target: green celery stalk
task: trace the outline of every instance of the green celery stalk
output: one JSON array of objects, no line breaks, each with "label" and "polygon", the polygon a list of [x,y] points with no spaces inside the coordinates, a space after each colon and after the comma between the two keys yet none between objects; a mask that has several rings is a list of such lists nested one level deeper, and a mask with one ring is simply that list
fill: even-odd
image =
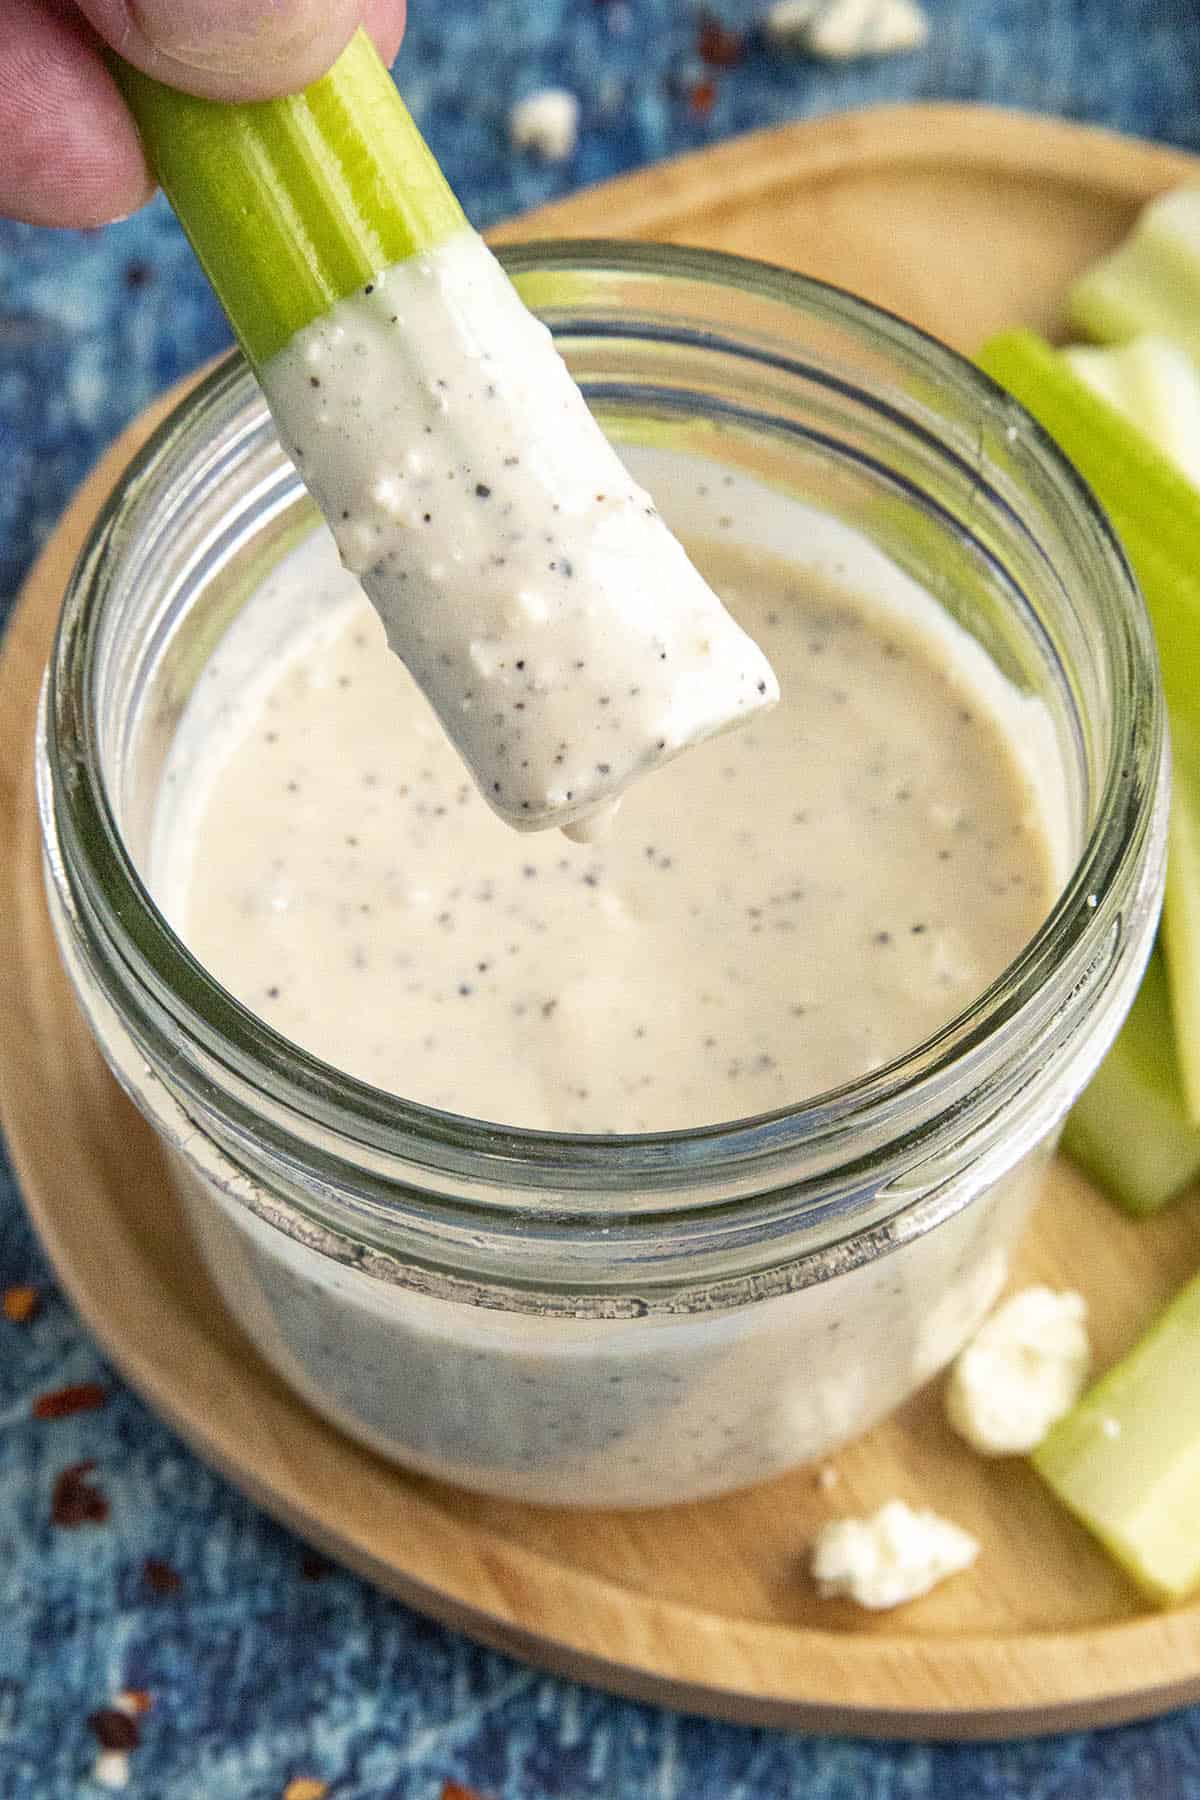
[{"label": "green celery stalk", "polygon": [[1146,1215],[1158,1210],[1200,1176],[1200,1129],[1189,1118],[1173,1043],[1170,995],[1162,955],[1155,951],[1131,1009],[1112,1047],[1068,1117],[1061,1147],[1118,1204],[1133,1215]]},{"label": "green celery stalk", "polygon": [[1044,427],[1092,487],[1117,531],[1141,587],[1158,640],[1164,685],[1171,707],[1200,734],[1200,684],[1193,678],[1200,647],[1200,493],[1146,438],[1072,371],[1061,354],[1030,331],[1002,332],[986,344],[978,355],[979,366],[1023,404]]},{"label": "green celery stalk", "polygon": [[1194,486],[1200,486],[1200,365],[1178,344],[1162,336],[1142,335],[1127,342],[1112,346],[1070,345],[1061,353],[1070,368],[1132,423],[1171,460]]},{"label": "green celery stalk", "polygon": [[1166,193],[1143,210],[1130,234],[1115,251],[1087,270],[1074,284],[1068,298],[1068,315],[1074,327],[1103,342],[1120,342],[1148,331],[1170,337],[1200,361],[1200,189],[1182,188]]},{"label": "green celery stalk", "polygon": [[179,93],[114,58],[114,74],[138,125],[148,157],[251,363],[259,368],[305,327],[388,265],[433,247],[466,226],[463,213],[365,31],[358,30],[329,73],[301,93],[276,100],[239,104],[219,103]]},{"label": "green celery stalk", "polygon": [[1167,886],[1161,931],[1169,977],[1175,1043],[1186,1048],[1179,1058],[1182,1087],[1191,1120],[1200,1122],[1200,745],[1181,719],[1173,723],[1174,772],[1169,831]]},{"label": "green celery stalk", "polygon": [[979,356],[982,368],[1011,392],[1041,422],[1095,490],[1121,540],[1144,595],[1156,635],[1174,746],[1175,796],[1172,809],[1170,866],[1163,938],[1168,960],[1174,1040],[1188,1115],[1200,1125],[1200,680],[1200,492],[1118,411],[1088,387],[1057,352],[1030,332],[1011,332],[989,341]]},{"label": "green celery stalk", "polygon": [[1160,1603],[1178,1602],[1200,1585],[1200,1274],[1167,1306],[1130,1352],[1083,1396],[1033,1453],[1033,1465],[1067,1507],[1099,1538],[1148,1596]]}]

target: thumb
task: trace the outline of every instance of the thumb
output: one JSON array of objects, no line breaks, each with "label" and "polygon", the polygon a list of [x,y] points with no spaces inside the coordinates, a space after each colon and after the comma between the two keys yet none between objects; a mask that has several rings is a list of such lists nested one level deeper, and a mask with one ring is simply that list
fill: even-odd
[{"label": "thumb", "polygon": [[80,9],[105,41],[125,59],[162,82],[211,98],[231,100],[261,99],[303,88],[325,73],[365,17],[383,54],[389,61],[399,41],[404,11],[402,0],[79,0]]}]

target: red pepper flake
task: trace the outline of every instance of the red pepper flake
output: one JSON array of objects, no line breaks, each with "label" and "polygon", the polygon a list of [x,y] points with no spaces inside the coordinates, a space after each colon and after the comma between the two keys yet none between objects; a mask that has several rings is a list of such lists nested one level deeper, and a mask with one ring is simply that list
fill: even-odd
[{"label": "red pepper flake", "polygon": [[100,1747],[107,1751],[129,1752],[138,1748],[140,1743],[140,1730],[135,1718],[128,1713],[115,1707],[106,1707],[93,1712],[88,1718],[87,1723]]},{"label": "red pepper flake", "polygon": [[322,1779],[306,1776],[299,1776],[290,1780],[283,1791],[282,1800],[324,1800],[329,1793],[329,1784]]},{"label": "red pepper flake", "polygon": [[330,1573],[330,1564],[319,1553],[308,1551],[302,1556],[300,1564],[300,1572],[302,1579],[311,1582],[317,1582],[322,1580]]},{"label": "red pepper flake", "polygon": [[441,1800],[484,1800],[483,1796],[476,1790],[455,1781],[445,1781],[441,1793]]},{"label": "red pepper flake", "polygon": [[0,1310],[11,1323],[24,1324],[35,1316],[40,1307],[40,1296],[36,1288],[30,1285],[23,1284],[11,1286],[5,1289],[0,1297]]},{"label": "red pepper flake", "polygon": [[725,26],[716,14],[706,11],[701,13],[698,24],[697,51],[702,61],[711,68],[731,69],[741,61],[744,53],[744,44],[741,36]]},{"label": "red pepper flake", "polygon": [[182,1577],[169,1562],[161,1558],[151,1556],[146,1558],[143,1564],[142,1575],[143,1582],[156,1594],[161,1596],[172,1595],[181,1591],[183,1584]]},{"label": "red pepper flake", "polygon": [[695,116],[703,118],[710,114],[715,104],[717,96],[717,86],[712,80],[704,79],[692,84],[688,91],[688,100],[690,109]]},{"label": "red pepper flake", "polygon": [[109,1503],[101,1490],[87,1478],[96,1466],[94,1461],[88,1460],[67,1466],[56,1479],[52,1493],[50,1519],[52,1524],[70,1529],[76,1528],[86,1523],[102,1523],[109,1517]]},{"label": "red pepper flake", "polygon": [[94,1381],[67,1386],[41,1395],[33,1401],[32,1416],[40,1420],[51,1420],[64,1418],[80,1412],[97,1410],[105,1405],[107,1398],[106,1390]]}]

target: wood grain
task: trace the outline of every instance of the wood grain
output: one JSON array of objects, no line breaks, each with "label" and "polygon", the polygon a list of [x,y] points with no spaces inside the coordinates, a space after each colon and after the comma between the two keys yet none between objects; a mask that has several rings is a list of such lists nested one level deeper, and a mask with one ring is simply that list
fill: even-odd
[{"label": "wood grain", "polygon": [[[31,576],[0,665],[0,949],[0,1106],[24,1193],[59,1273],[100,1342],[135,1385],[205,1458],[308,1539],[414,1605],[520,1656],[630,1694],[742,1720],[888,1736],[991,1737],[1139,1717],[1200,1696],[1200,1604],[1154,1615],[1021,1463],[985,1464],[944,1426],[936,1384],[837,1459],[838,1487],[825,1493],[808,1470],[734,1497],[649,1514],[540,1510],[463,1494],[393,1469],[319,1422],[260,1361],[220,1305],[183,1233],[154,1139],[110,1080],[76,1011],[56,955],[42,897],[30,752],[37,687],[66,577],[99,502],[154,420],[148,415],[112,451],[73,504]],[[861,290],[966,348],[995,325],[1022,320],[1052,328],[1064,280],[1128,227],[1138,204],[1198,168],[1183,155],[1066,125],[971,109],[922,107],[849,116],[757,136],[581,195],[497,235],[635,233],[774,257]],[[1194,1269],[1200,1238],[1200,1197],[1138,1226],[1114,1214],[1065,1166],[1054,1171],[1017,1274],[1081,1287],[1090,1299],[1099,1361],[1118,1355],[1160,1301]],[[944,1510],[981,1536],[985,1549],[974,1570],[897,1614],[872,1617],[816,1599],[803,1571],[806,1540],[830,1512],[870,1508],[894,1492]]]},{"label": "wood grain", "polygon": [[949,105],[890,106],[757,133],[583,192],[512,223],[494,234],[498,241],[535,236],[634,236],[704,245],[787,265],[866,295],[965,351],[1016,318],[1050,332],[1059,326],[1062,295],[1072,277],[1123,234],[1140,203],[1170,185],[1197,179],[1197,161],[1185,153],[1100,130],[998,109]]}]

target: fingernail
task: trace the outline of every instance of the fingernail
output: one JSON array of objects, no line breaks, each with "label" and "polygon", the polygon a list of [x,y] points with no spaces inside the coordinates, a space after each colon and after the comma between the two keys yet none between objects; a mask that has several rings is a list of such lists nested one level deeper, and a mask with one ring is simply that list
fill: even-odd
[{"label": "fingernail", "polygon": [[315,45],[329,39],[331,17],[344,9],[318,0],[187,0],[128,0],[130,17],[149,44],[163,56],[185,68],[234,78],[256,70],[290,69],[311,63]]}]

